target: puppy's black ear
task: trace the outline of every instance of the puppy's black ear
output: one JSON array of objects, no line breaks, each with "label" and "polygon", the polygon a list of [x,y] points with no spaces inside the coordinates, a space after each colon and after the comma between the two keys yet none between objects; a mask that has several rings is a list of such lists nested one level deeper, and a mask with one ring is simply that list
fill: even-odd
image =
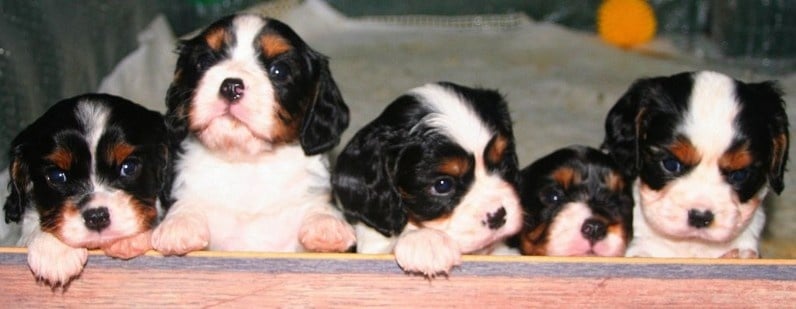
[{"label": "puppy's black ear", "polygon": [[628,174],[635,175],[638,173],[639,164],[638,159],[639,143],[639,137],[643,134],[645,113],[645,98],[648,88],[652,86],[649,80],[643,79],[637,81],[630,87],[610,110],[605,121],[605,136],[601,148],[609,153],[619,165],[625,168]]},{"label": "puppy's black ear", "polygon": [[623,168],[625,173],[633,177],[638,175],[641,162],[640,154],[641,146],[646,138],[646,134],[651,120],[664,115],[675,115],[681,112],[682,105],[688,102],[693,82],[693,73],[687,72],[671,76],[641,79],[633,83],[626,92],[610,110],[605,121],[605,138],[600,148],[605,151]]},{"label": "puppy's black ear", "polygon": [[386,132],[377,132],[377,128],[367,127],[356,134],[338,157],[332,178],[333,187],[347,217],[353,219],[361,221],[387,237],[400,234],[408,221],[399,192],[393,182],[395,171],[396,153],[390,149],[384,148],[389,138]]},{"label": "puppy's black ear", "polygon": [[766,118],[758,120],[768,125],[768,132],[771,139],[771,145],[770,168],[768,174],[769,184],[776,194],[780,194],[784,188],[784,175],[788,158],[789,146],[789,124],[787,114],[785,110],[785,103],[782,97],[783,93],[777,84],[773,82],[760,82],[762,83],[749,84],[739,89],[738,95],[741,99],[754,104],[761,109],[759,115]]},{"label": "puppy's black ear", "polygon": [[317,70],[317,81],[314,98],[309,107],[301,125],[300,142],[305,154],[312,155],[328,151],[337,145],[344,130],[349,126],[349,111],[335,82],[332,77],[327,58],[316,52],[310,50],[310,57]]},{"label": "puppy's black ear", "polygon": [[28,167],[22,157],[21,145],[13,146],[10,157],[12,161],[9,165],[9,172],[10,180],[7,186],[10,193],[6,200],[4,207],[5,217],[5,222],[20,222],[23,213],[29,202],[27,194],[30,181],[29,176]]}]

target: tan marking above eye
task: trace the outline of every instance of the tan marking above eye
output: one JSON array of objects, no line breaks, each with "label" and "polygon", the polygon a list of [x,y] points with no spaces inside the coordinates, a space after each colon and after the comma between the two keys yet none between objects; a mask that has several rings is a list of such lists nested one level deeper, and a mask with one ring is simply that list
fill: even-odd
[{"label": "tan marking above eye", "polygon": [[564,189],[568,189],[571,185],[582,182],[581,175],[577,171],[570,167],[562,167],[555,170],[551,175],[552,179],[562,186]]},{"label": "tan marking above eye", "polygon": [[291,49],[291,45],[283,38],[275,34],[265,34],[260,39],[260,43],[262,50],[263,54],[268,58],[272,58],[276,56],[286,52]]},{"label": "tan marking above eye", "polygon": [[210,29],[206,35],[205,34],[205,39],[209,47],[214,50],[219,50],[223,47],[226,37],[226,30],[222,27]]},{"label": "tan marking above eye", "polygon": [[675,156],[680,162],[687,166],[694,166],[698,164],[701,158],[699,153],[695,147],[688,139],[680,137],[673,143],[667,147],[671,154]]},{"label": "tan marking above eye", "polygon": [[135,147],[126,143],[118,143],[113,146],[110,150],[108,156],[112,161],[114,163],[118,165],[122,163],[125,159],[133,153],[135,149]]},{"label": "tan marking above eye", "polygon": [[73,159],[72,152],[68,150],[62,148],[58,148],[46,158],[59,168],[62,170],[70,170],[72,161]]},{"label": "tan marking above eye", "polygon": [[486,158],[489,163],[494,165],[499,163],[503,159],[503,155],[509,144],[509,139],[502,135],[496,135],[493,139],[489,146],[486,153]]},{"label": "tan marking above eye", "polygon": [[437,169],[437,172],[447,175],[458,177],[465,175],[471,168],[471,164],[469,159],[465,157],[457,157],[449,157],[442,160]]},{"label": "tan marking above eye", "polygon": [[605,182],[607,185],[608,189],[614,192],[621,192],[625,187],[625,183],[623,179],[620,175],[613,171],[608,173],[605,177]]},{"label": "tan marking above eye", "polygon": [[745,143],[739,147],[730,150],[724,153],[719,160],[719,166],[721,170],[730,171],[734,171],[743,169],[750,165],[753,161],[752,155],[749,151],[749,147],[748,143]]}]

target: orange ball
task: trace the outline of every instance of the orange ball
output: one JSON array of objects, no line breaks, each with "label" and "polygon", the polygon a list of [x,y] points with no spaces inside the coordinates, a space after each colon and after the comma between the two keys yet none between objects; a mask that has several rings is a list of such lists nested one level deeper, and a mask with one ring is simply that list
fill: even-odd
[{"label": "orange ball", "polygon": [[657,24],[656,18],[652,7],[644,0],[604,0],[598,9],[597,16],[597,31],[600,38],[606,42],[624,48],[630,48],[648,42],[655,36]]}]

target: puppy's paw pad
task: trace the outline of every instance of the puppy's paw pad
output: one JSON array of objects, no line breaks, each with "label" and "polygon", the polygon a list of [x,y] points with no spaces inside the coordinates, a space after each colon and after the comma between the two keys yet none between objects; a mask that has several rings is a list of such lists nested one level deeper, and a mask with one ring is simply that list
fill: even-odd
[{"label": "puppy's paw pad", "polygon": [[409,232],[401,236],[396,245],[394,251],[396,260],[399,265],[406,273],[419,274],[429,278],[432,278],[438,275],[447,275],[453,267],[461,264],[461,253],[458,245],[455,241],[442,231],[431,229],[420,229],[420,230]]},{"label": "puppy's paw pad", "polygon": [[106,255],[116,258],[125,259],[130,259],[143,254],[152,249],[151,240],[153,231],[149,230],[148,231],[118,240],[103,248],[102,248]]},{"label": "puppy's paw pad", "polygon": [[154,249],[165,255],[183,255],[193,251],[201,250],[208,246],[210,237],[206,221],[198,217],[184,215],[167,218],[152,232],[151,244]]},{"label": "puppy's paw pad", "polygon": [[305,220],[299,232],[299,240],[303,247],[309,251],[316,252],[345,252],[355,244],[356,240],[354,229],[345,220],[329,215],[322,214],[315,215]]},{"label": "puppy's paw pad", "polygon": [[47,237],[39,237],[31,242],[28,248],[28,264],[35,277],[39,280],[54,287],[65,286],[73,279],[81,273],[87,261],[88,250],[84,248],[74,248],[62,243],[53,236]]}]

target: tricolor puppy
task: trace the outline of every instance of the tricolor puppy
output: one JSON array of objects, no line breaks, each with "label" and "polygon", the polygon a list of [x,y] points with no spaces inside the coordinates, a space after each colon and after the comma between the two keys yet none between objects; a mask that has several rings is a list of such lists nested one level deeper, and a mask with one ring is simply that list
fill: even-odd
[{"label": "tricolor puppy", "polygon": [[745,83],[715,72],[696,72],[637,80],[610,111],[605,124],[606,136],[602,146],[631,174],[639,176],[634,189],[636,206],[634,210],[634,238],[627,251],[627,256],[674,257],[728,257],[759,258],[758,244],[765,217],[761,204],[769,189],[779,194],[783,189],[783,180],[789,145],[788,121],[781,92],[773,82]]},{"label": "tricolor puppy", "polygon": [[348,110],[332,77],[326,58],[312,49],[284,23],[254,15],[233,15],[215,22],[197,36],[181,43],[173,81],[167,93],[167,120],[175,153],[167,215],[153,234],[153,246],[162,253],[180,255],[197,250],[297,252],[302,251],[346,251],[355,243],[354,231],[333,204],[326,152],[336,145],[349,120]]},{"label": "tricolor puppy", "polygon": [[517,232],[521,225],[522,213],[515,187],[517,164],[511,121],[507,105],[502,96],[495,91],[469,88],[445,82],[428,84],[410,91],[387,106],[381,115],[357,133],[339,156],[332,180],[337,195],[348,217],[357,222],[357,251],[363,253],[394,253],[398,264],[407,272],[421,274],[428,277],[448,273],[452,267],[460,263],[460,255],[470,253],[488,253],[505,238]]},{"label": "tricolor puppy", "polygon": [[58,102],[14,138],[10,151],[10,193],[4,205],[6,221],[22,224],[22,232],[18,245],[28,247],[28,263],[35,277],[54,286],[64,285],[80,274],[87,259],[87,249],[102,248],[111,256],[129,258],[139,255],[150,249],[150,232],[157,222],[159,209],[158,197],[162,190],[168,156],[166,126],[161,115],[124,99],[110,95],[86,94]]},{"label": "tricolor puppy", "polygon": [[523,228],[519,235],[519,249],[523,255],[575,256],[624,256],[626,247],[632,236],[632,179],[626,175],[610,157],[596,149],[584,146],[569,146],[555,151],[537,160],[520,172],[520,196],[525,213]]}]

